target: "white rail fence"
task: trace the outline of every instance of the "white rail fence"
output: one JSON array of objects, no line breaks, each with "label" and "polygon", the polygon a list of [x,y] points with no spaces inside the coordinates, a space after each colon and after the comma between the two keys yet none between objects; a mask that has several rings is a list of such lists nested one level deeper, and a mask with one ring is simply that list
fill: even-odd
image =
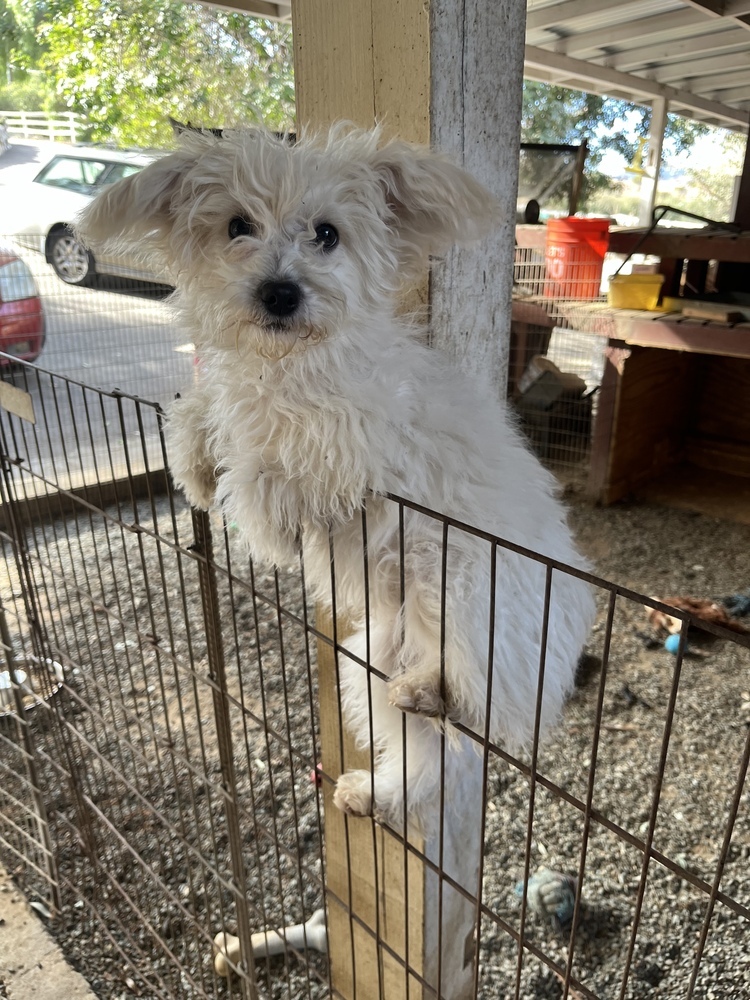
[{"label": "white rail fence", "polygon": [[62,112],[50,114],[43,112],[11,111],[0,110],[0,121],[4,120],[10,135],[30,139],[45,139],[54,140],[59,139],[75,143],[87,125],[85,116],[72,112]]}]

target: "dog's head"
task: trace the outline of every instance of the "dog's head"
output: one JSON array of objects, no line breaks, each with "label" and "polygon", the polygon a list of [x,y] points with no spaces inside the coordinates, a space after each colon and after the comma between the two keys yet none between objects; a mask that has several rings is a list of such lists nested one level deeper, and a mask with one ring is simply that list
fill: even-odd
[{"label": "dog's head", "polygon": [[82,213],[77,230],[88,245],[139,251],[170,272],[189,307],[198,314],[204,338],[218,346],[246,342],[261,353],[279,356],[299,342],[313,343],[333,335],[354,319],[379,313],[407,282],[420,275],[430,255],[443,253],[451,244],[480,237],[494,221],[496,208],[493,198],[481,185],[447,159],[400,141],[380,142],[380,133],[339,126],[322,135],[303,135],[295,144],[258,129],[224,134],[185,133],[181,149],[106,190]]}]

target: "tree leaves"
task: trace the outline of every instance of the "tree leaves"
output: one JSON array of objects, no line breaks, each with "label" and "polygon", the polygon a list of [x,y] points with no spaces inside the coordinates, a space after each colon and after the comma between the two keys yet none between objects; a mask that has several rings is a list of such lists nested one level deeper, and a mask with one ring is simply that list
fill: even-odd
[{"label": "tree leaves", "polygon": [[168,116],[206,126],[236,126],[261,121],[277,130],[292,125],[294,109],[290,27],[174,0],[47,0],[37,34],[45,49],[41,62],[67,106],[86,115],[92,125],[91,140],[112,141],[119,145],[164,146],[173,142]]},{"label": "tree leaves", "polygon": [[[596,170],[605,151],[611,149],[620,153],[626,161],[631,161],[635,154],[638,138],[648,136],[651,116],[651,108],[623,101],[534,81],[525,80],[524,84],[522,118],[522,140],[530,142],[560,143],[578,145],[585,138],[590,143],[583,189],[583,202],[596,191],[612,187],[611,178]],[[697,139],[709,131],[706,125],[669,114],[665,137],[675,154],[690,148]]]}]

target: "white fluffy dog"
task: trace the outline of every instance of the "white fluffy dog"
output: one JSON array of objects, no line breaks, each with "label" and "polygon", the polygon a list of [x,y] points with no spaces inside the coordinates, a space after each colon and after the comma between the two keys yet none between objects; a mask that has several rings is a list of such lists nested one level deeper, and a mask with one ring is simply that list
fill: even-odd
[{"label": "white fluffy dog", "polygon": [[[403,546],[399,536],[399,507],[384,494],[394,493],[567,564],[581,565],[551,478],[526,448],[489,383],[471,381],[421,340],[421,331],[396,314],[403,285],[422,274],[429,256],[482,234],[497,216],[493,198],[467,174],[439,155],[371,132],[339,127],[292,143],[261,131],[185,135],[182,148],[107,190],[84,212],[79,229],[89,245],[114,244],[147,253],[174,274],[183,313],[201,363],[197,385],[171,408],[168,429],[172,474],[193,505],[206,509],[216,498],[228,519],[238,524],[255,559],[283,566],[303,553],[307,578],[318,600],[331,604],[333,554],[337,606],[354,628],[339,664],[344,718],[362,747],[371,747],[375,771],[349,771],[338,779],[334,802],[351,815],[378,814],[395,823],[427,824],[434,818],[441,773],[441,730],[453,731],[448,757],[467,752],[448,719],[485,732],[490,630],[491,544],[452,527],[445,542],[442,522],[405,507]],[[546,566],[501,547],[497,551],[490,736],[513,747],[528,745],[534,734],[544,623]],[[555,570],[548,615],[539,729],[554,723],[573,682],[575,666],[593,618],[593,598],[584,583]]]}]

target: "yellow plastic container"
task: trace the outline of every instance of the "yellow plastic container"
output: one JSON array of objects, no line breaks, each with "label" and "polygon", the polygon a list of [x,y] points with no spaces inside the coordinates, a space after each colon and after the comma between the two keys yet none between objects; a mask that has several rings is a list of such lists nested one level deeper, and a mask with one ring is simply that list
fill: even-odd
[{"label": "yellow plastic container", "polygon": [[608,304],[614,308],[652,310],[656,310],[662,285],[664,281],[664,276],[660,274],[636,273],[635,274],[615,275],[610,279],[608,294]]}]

